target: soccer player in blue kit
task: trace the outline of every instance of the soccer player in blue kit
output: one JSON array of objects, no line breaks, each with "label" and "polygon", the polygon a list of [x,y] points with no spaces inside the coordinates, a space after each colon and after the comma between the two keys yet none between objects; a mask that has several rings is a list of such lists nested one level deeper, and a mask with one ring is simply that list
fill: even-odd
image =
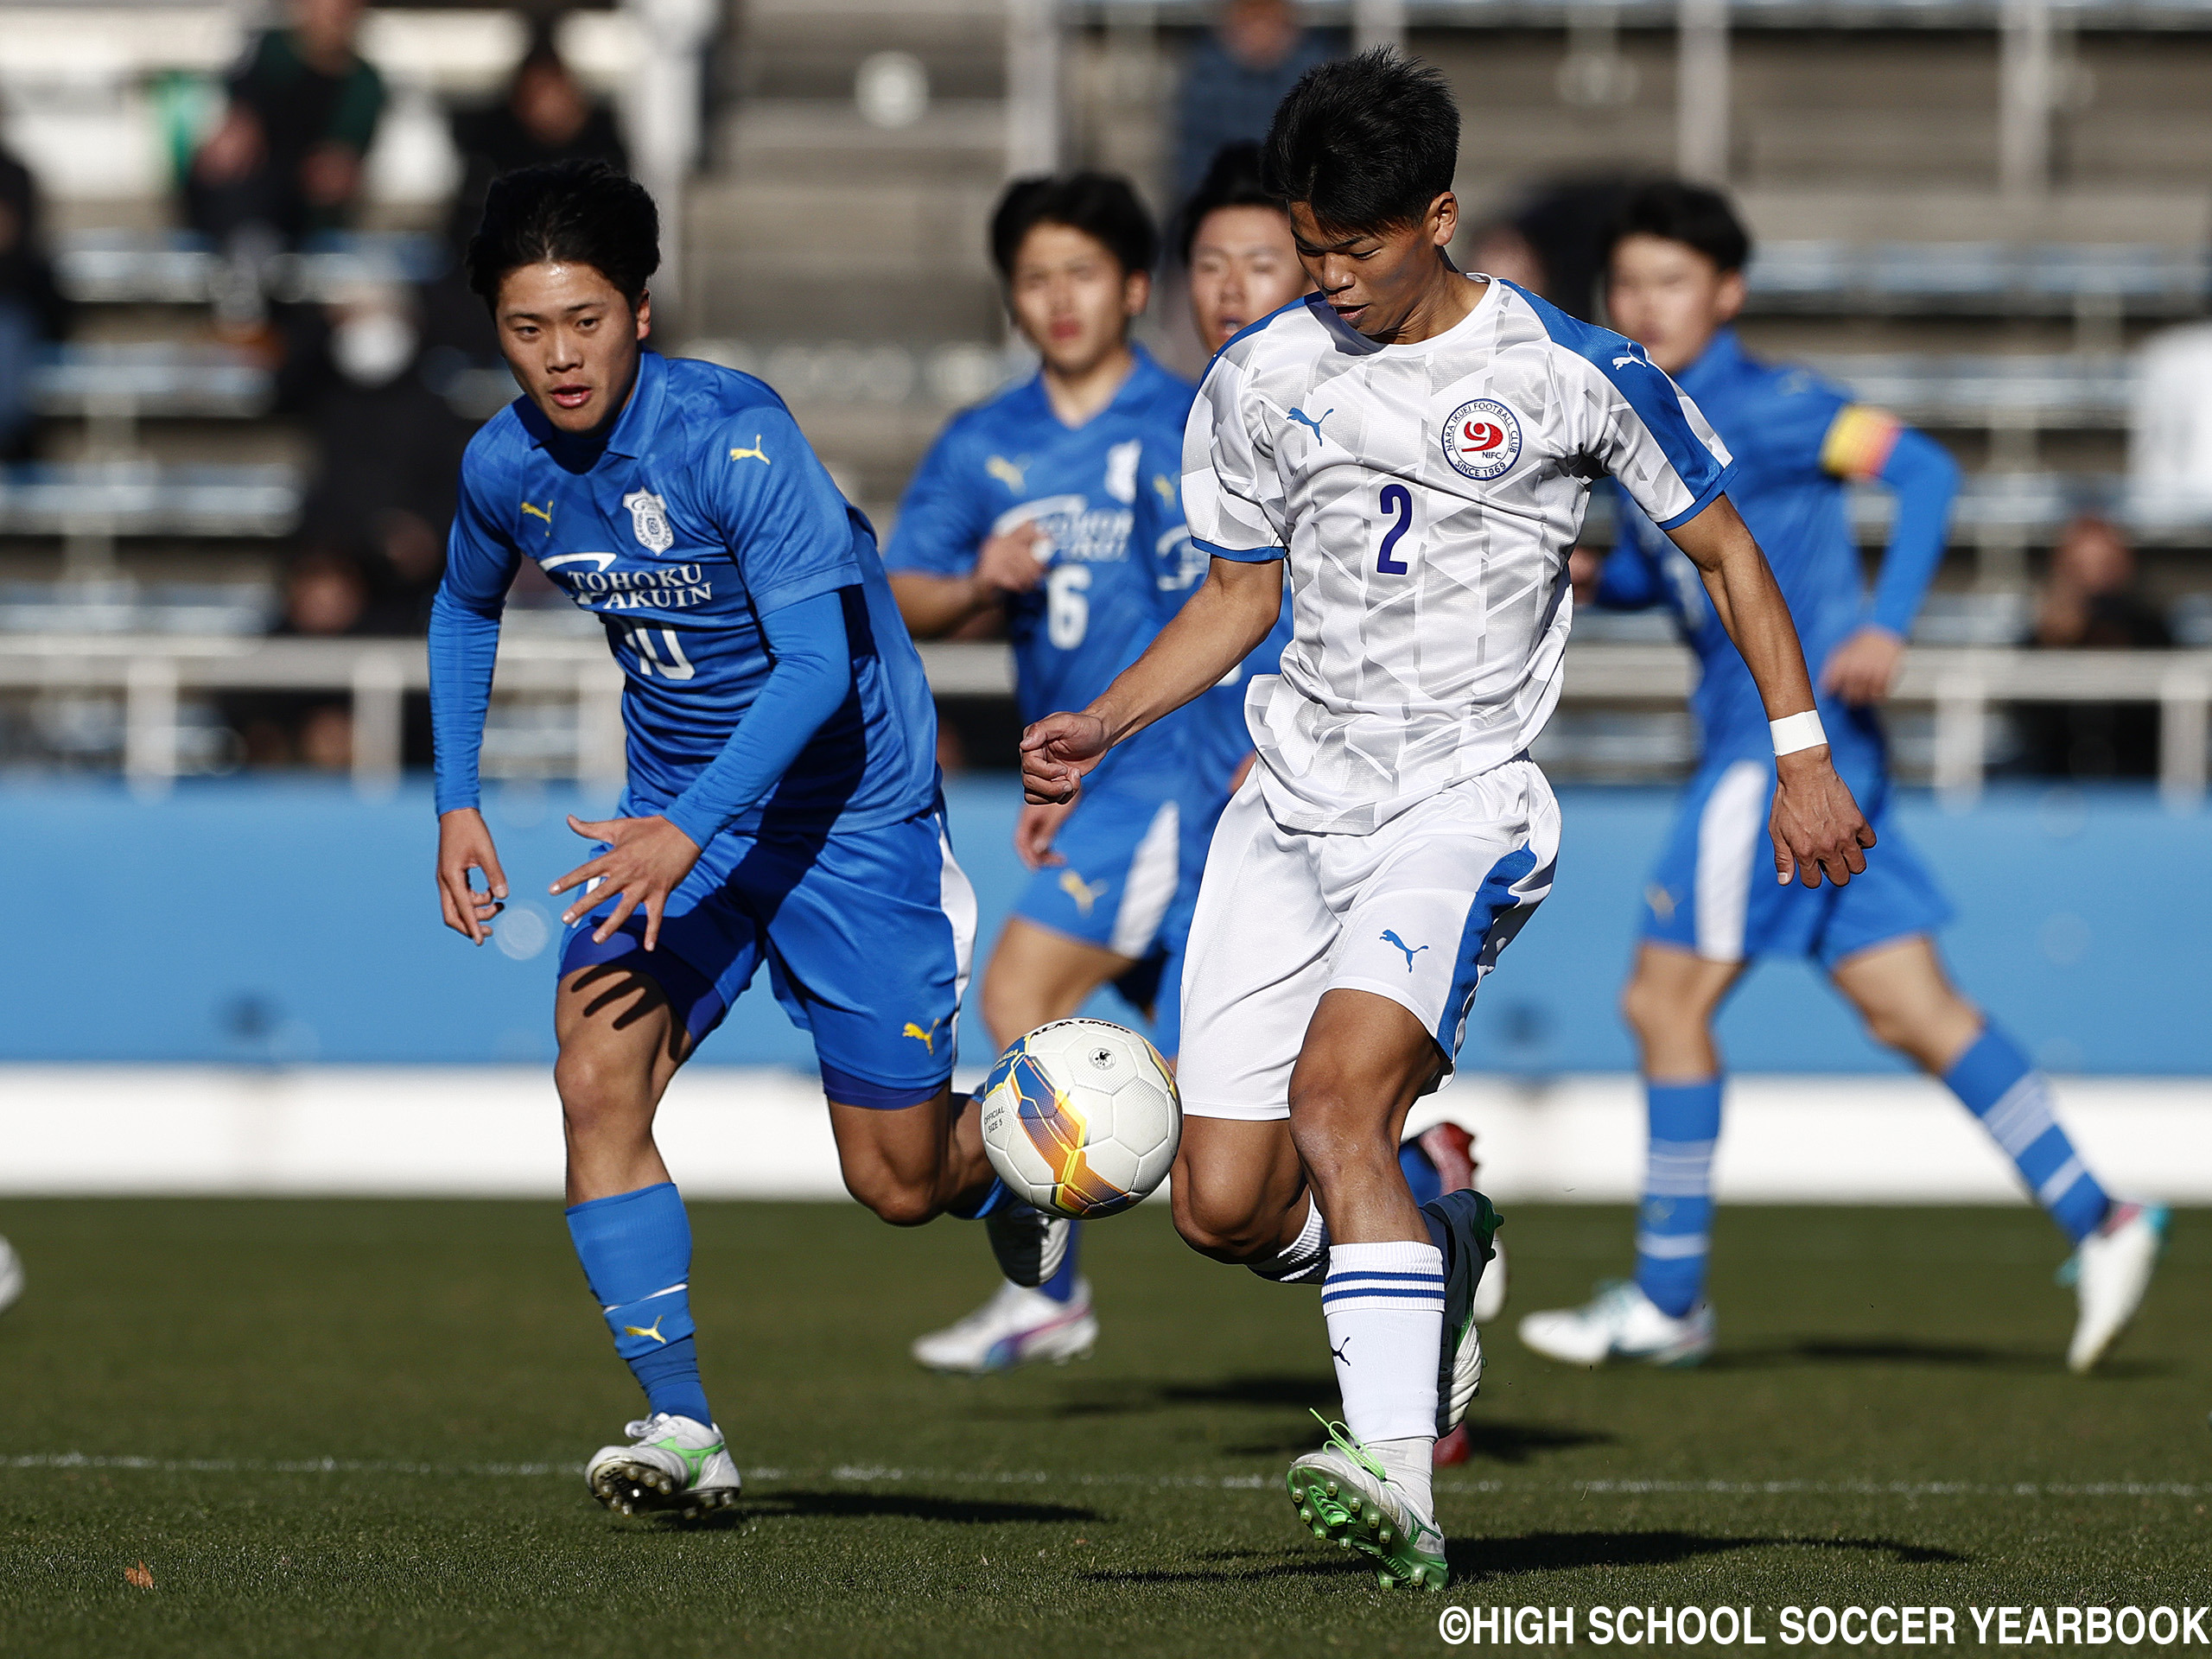
[{"label": "soccer player in blue kit", "polygon": [[[1128,339],[1149,296],[1158,238],[1148,213],[1123,179],[1081,173],[1018,181],[1005,192],[991,225],[991,247],[1016,325],[1042,359],[1036,375],[954,419],[922,462],[906,494],[884,558],[904,617],[917,637],[942,637],[1003,611],[1017,665],[1017,697],[1025,720],[1095,694],[1143,650],[1204,570],[1192,557],[1179,504],[1180,438],[1192,391]],[[1015,849],[1033,873],[983,973],[981,1014],[999,1044],[1075,1011],[1102,984],[1118,982],[1133,1005],[1149,1012],[1158,988],[1165,923],[1189,863],[1185,831],[1206,806],[1192,779],[1186,722],[1169,722],[1130,748],[1079,810],[1026,804],[1016,824]],[[1088,1352],[1097,1333],[1088,1287],[1078,1276],[1074,1224],[1053,1222],[1047,1275],[1032,1288],[1010,1281],[974,1314],[915,1344],[916,1357],[938,1370],[976,1370]]]},{"label": "soccer player in blue kit", "polygon": [[[1720,1122],[1721,1065],[1711,1021],[1751,958],[1812,957],[1879,1039],[1948,1084],[2009,1155],[2028,1189],[2077,1247],[2070,1266],[2081,1309],[2068,1360],[2076,1372],[2090,1369],[2133,1316],[2149,1281],[2167,1222],[2163,1209],[2109,1199],[2054,1117],[2048,1084],[2020,1047],[1949,983],[1931,937],[1950,910],[1889,813],[1886,743],[1873,707],[1887,694],[1921,599],[1942,558],[1958,469],[1937,443],[1798,368],[1765,365],[1747,354],[1730,325],[1743,304],[1749,239],[1723,196],[1699,187],[1658,182],[1624,206],[1609,262],[1611,319],[1693,397],[1736,457],[1730,494],[1774,568],[1820,685],[1818,706],[1838,770],[1875,825],[1883,855],[1847,886],[1806,889],[1759,878],[1774,767],[1758,693],[1688,562],[1630,505],[1611,557],[1577,554],[1577,586],[1602,606],[1671,605],[1702,670],[1693,702],[1703,740],[1703,757],[1646,893],[1642,944],[1622,1006],[1640,1044],[1649,1100],[1649,1147],[1633,1281],[1608,1285],[1585,1307],[1531,1313],[1520,1327],[1528,1345],[1565,1363],[1695,1363],[1713,1349],[1715,1319],[1703,1293],[1713,1205],[1709,1170]],[[1896,524],[1871,597],[1866,594],[1844,493],[1850,480],[1878,481],[1896,493]]]},{"label": "soccer player in blue kit", "polygon": [[556,1004],[570,1231],[588,1284],[648,1400],[648,1414],[587,1465],[590,1491],[610,1508],[701,1511],[734,1503],[741,1480],[702,1388],[687,1292],[691,1243],[684,1208],[652,1139],[653,1116],[668,1082],[766,963],[775,997],[814,1039],[845,1181],[859,1200],[895,1225],[985,1213],[1005,1271],[1035,1282],[1044,1229],[993,1179],[969,1100],[950,1091],[954,1031],[972,939],[975,902],[945,838],[930,693],[861,516],[847,505],[774,391],[748,375],[645,352],[658,232],[654,204],[641,187],[594,162],[519,169],[494,184],[467,261],[523,394],[471,441],[430,636],[440,836],[437,875],[446,924],[480,944],[509,888],[479,805],[478,762],[505,591],[526,558],[601,621],[625,679],[629,785],[614,818],[569,824],[599,849],[550,887],[569,896]]}]

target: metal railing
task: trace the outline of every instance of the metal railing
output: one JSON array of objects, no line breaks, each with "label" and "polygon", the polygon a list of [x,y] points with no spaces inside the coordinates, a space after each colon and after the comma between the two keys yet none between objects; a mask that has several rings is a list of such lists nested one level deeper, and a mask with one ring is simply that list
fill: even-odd
[{"label": "metal railing", "polygon": [[[120,691],[125,705],[123,771],[136,788],[158,792],[178,776],[179,698],[188,691],[272,690],[346,693],[353,706],[353,778],[364,792],[387,792],[400,779],[403,697],[428,689],[427,656],[417,641],[184,639],[160,636],[42,636],[8,639],[0,648],[0,690]],[[2206,796],[2208,737],[2212,737],[2212,651],[2123,652],[1922,648],[1909,654],[1891,702],[1935,710],[1936,791],[1951,804],[1970,804],[1983,786],[1986,717],[1994,703],[2152,702],[2162,709],[2160,793],[2174,811],[2195,811]],[[568,700],[574,706],[575,776],[594,783],[618,784],[625,772],[620,673],[595,639],[508,637],[501,643],[497,691]],[[1563,700],[1569,704],[1680,704],[1694,684],[1691,657],[1675,645],[1589,644],[1569,648]],[[1010,658],[1003,645],[932,644],[921,649],[932,686],[941,696],[1010,696],[1014,688]]]}]

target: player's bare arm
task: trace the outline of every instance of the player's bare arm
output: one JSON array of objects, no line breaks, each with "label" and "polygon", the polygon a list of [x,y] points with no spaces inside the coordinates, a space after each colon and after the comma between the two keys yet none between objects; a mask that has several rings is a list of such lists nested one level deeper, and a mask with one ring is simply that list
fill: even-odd
[{"label": "player's bare arm", "polygon": [[[508,888],[491,832],[477,808],[461,808],[441,815],[436,877],[445,925],[480,945],[491,933],[490,922],[503,908]],[[480,890],[474,887],[471,873],[481,873],[486,885]]]},{"label": "player's bare arm", "polygon": [[[1697,568],[1718,614],[1751,671],[1770,721],[1812,710],[1815,701],[1795,626],[1766,559],[1726,495],[1669,533]],[[1828,746],[1822,744],[1777,757],[1777,786],[1770,821],[1777,881],[1796,880],[1817,887],[1823,874],[1840,887],[1866,868],[1863,850],[1876,844],[1874,833],[1833,766]]]},{"label": "player's bare arm", "polygon": [[572,831],[586,838],[611,843],[607,850],[565,874],[550,886],[554,896],[596,882],[600,885],[580,895],[562,916],[563,925],[571,925],[613,895],[619,900],[593,931],[594,944],[610,939],[632,912],[643,907],[646,917],[645,949],[655,950],[661,923],[670,897],[696,862],[702,849],[681,830],[662,816],[586,823],[571,815],[566,819]]},{"label": "player's bare arm", "polygon": [[1025,799],[1034,804],[1073,801],[1083,778],[1109,748],[1198,696],[1236,667],[1271,631],[1281,605],[1282,562],[1247,563],[1216,557],[1203,585],[1139,658],[1084,712],[1051,714],[1026,730],[1021,744]]},{"label": "player's bare arm", "polygon": [[975,568],[965,575],[944,575],[906,569],[891,574],[892,589],[910,631],[918,639],[935,639],[951,634],[978,616],[996,607],[1007,595],[1028,593],[1042,581],[1046,566],[1037,557],[1038,526],[1032,521],[987,537],[979,547]]}]

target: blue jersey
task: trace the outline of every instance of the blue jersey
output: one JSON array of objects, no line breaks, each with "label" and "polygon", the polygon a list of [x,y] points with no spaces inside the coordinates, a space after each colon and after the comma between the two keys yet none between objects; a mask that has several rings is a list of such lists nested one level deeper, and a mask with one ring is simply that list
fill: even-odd
[{"label": "blue jersey", "polygon": [[[1956,474],[1933,443],[1803,368],[1765,365],[1747,355],[1732,330],[1724,329],[1677,380],[1729,448],[1737,470],[1726,492],[1765,554],[1791,613],[1815,684],[1831,652],[1870,620],[1904,634],[1943,548],[1944,514]],[[1617,494],[1623,518],[1620,544],[1606,566],[1599,604],[1670,604],[1703,671],[1692,701],[1710,753],[1765,744],[1767,717],[1754,681],[1713,611],[1695,569],[1649,519]],[[1866,478],[1893,482],[1901,493],[1897,533],[1885,563],[1881,594],[1870,608],[1847,497],[1847,483]],[[1856,729],[1874,735],[1872,715],[1821,698],[1822,718],[1839,739]]]},{"label": "blue jersey", "polygon": [[[1192,549],[1179,499],[1183,430],[1193,390],[1138,350],[1134,369],[1109,406],[1079,428],[1068,428],[1052,410],[1040,374],[955,417],[925,458],[906,491],[885,557],[889,569],[942,575],[966,575],[986,537],[1030,521],[1039,525],[1045,581],[1007,604],[1020,709],[1025,724],[1053,711],[1084,709],[1136,659],[1202,576],[1206,561]],[[1111,751],[1094,778],[1174,771],[1185,766],[1185,719],[1171,718]]]},{"label": "blue jersey", "polygon": [[[551,428],[526,397],[518,399],[480,430],[467,448],[440,602],[495,620],[522,558],[530,558],[581,607],[599,616],[626,679],[629,813],[663,810],[723,750],[772,670],[760,618],[823,594],[842,593],[854,683],[842,705],[817,731],[764,801],[724,827],[741,833],[766,827],[864,829],[899,822],[931,810],[938,793],[935,711],[921,665],[888,588],[868,521],[846,503],[777,394],[756,378],[711,365],[645,353],[628,403],[602,442],[583,443]],[[438,809],[475,804],[478,728],[453,736],[441,721]]]}]

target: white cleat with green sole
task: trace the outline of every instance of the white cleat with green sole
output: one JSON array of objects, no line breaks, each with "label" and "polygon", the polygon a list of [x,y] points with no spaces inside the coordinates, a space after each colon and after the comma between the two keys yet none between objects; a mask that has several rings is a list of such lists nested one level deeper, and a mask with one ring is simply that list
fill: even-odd
[{"label": "white cleat with green sole", "polygon": [[1315,1538],[1364,1554],[1373,1560],[1378,1585],[1388,1590],[1402,1584],[1418,1589],[1443,1591],[1450,1580],[1444,1535],[1431,1520],[1418,1514],[1402,1488],[1389,1478],[1380,1464],[1339,1424],[1327,1424],[1331,1444],[1293,1461],[1286,1482],[1300,1522]]},{"label": "white cleat with green sole", "polygon": [[625,1426],[631,1445],[602,1447],[586,1465],[587,1484],[593,1496],[610,1510],[624,1515],[675,1511],[687,1519],[734,1505],[741,1491],[741,1479],[718,1427],[686,1417],[662,1412]]}]

